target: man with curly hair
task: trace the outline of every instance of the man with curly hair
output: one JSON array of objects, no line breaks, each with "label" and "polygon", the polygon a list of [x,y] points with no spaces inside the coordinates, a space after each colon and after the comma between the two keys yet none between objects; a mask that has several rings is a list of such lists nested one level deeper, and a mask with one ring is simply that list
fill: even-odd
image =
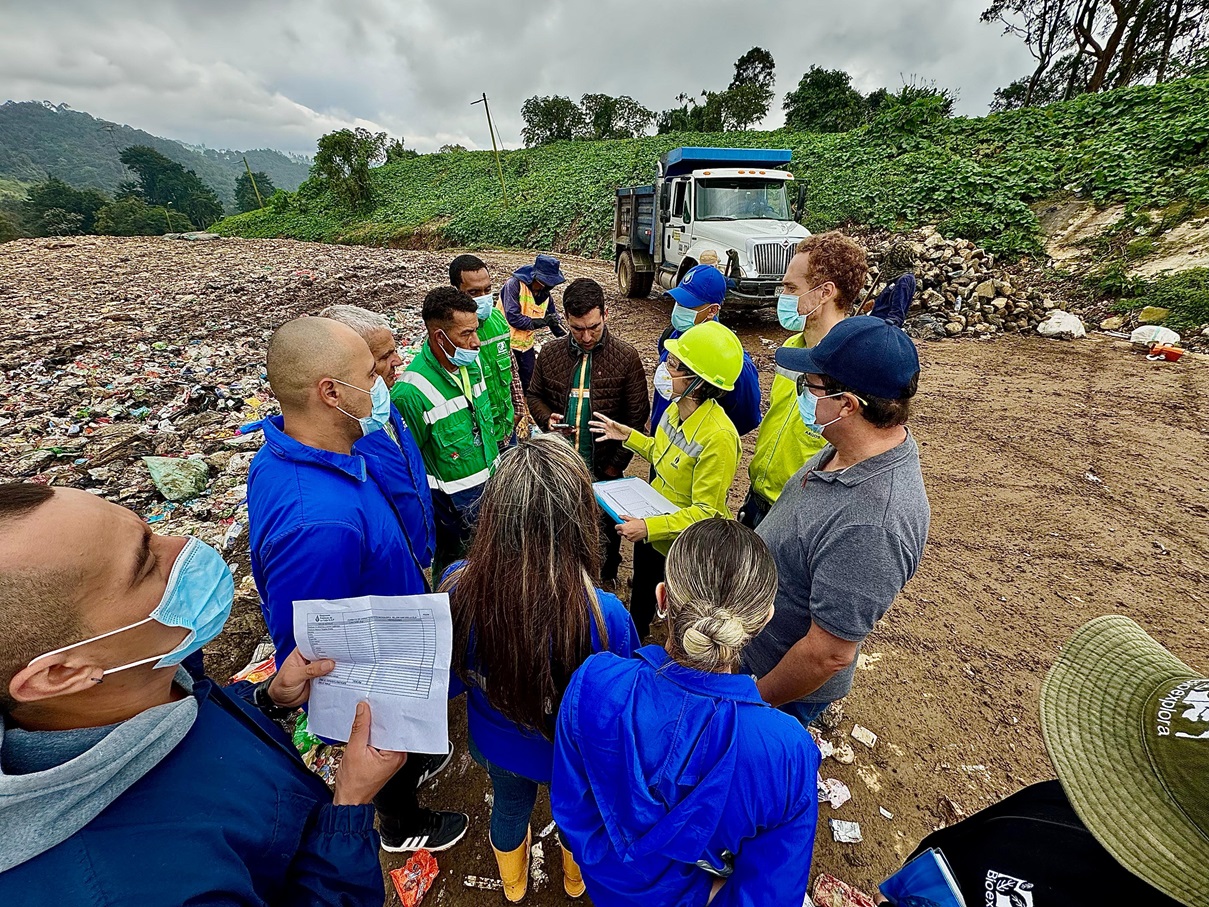
[{"label": "man with curly hair", "polygon": [[[783,327],[795,332],[784,344],[782,349],[804,349],[813,347],[837,324],[849,315],[859,298],[868,274],[866,253],[857,243],[835,230],[802,239],[785,274],[778,304],[778,317]],[[777,365],[771,391],[769,408],[759,427],[754,454],[749,467],[750,489],[738,517],[749,528],[756,528],[778,497],[789,478],[827,444],[821,435],[803,426],[798,409],[797,374]]]}]

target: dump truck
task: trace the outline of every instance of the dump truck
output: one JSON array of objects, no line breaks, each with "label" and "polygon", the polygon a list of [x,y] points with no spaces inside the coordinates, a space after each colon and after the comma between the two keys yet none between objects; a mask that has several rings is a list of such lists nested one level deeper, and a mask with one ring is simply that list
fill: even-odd
[{"label": "dump truck", "polygon": [[801,207],[801,192],[795,190],[794,175],[783,168],[792,158],[790,150],[681,147],[661,155],[654,184],[616,189],[614,228],[615,263],[620,291],[631,298],[646,298],[654,285],[664,290],[676,287],[688,269],[706,260],[716,264],[728,278],[728,304],[752,308],[775,304],[781,281],[798,242],[811,233],[793,219],[792,210]]}]

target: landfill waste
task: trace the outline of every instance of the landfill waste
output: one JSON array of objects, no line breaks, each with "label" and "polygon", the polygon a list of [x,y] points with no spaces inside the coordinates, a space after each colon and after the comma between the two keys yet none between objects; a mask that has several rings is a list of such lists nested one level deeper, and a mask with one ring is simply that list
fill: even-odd
[{"label": "landfill waste", "polygon": [[402,907],[416,907],[431,888],[435,879],[439,872],[439,867],[436,859],[427,849],[420,849],[413,854],[402,867],[392,870],[390,876]]},{"label": "landfill waste", "polygon": [[825,873],[821,873],[816,878],[813,893],[813,902],[816,907],[875,907],[875,903],[871,897],[859,889],[835,877]]},{"label": "landfill waste", "polygon": [[824,738],[821,732],[816,728],[811,725],[808,729],[811,736],[819,750],[821,760],[825,760],[833,755],[835,751],[835,745],[830,741]]},{"label": "landfill waste", "polygon": [[859,823],[853,821],[834,819],[830,819],[829,824],[835,841],[841,843],[859,843],[863,840]]},{"label": "landfill waste", "polygon": [[833,809],[838,809],[852,798],[850,790],[843,782],[833,778],[823,779],[820,775],[817,780],[818,798],[820,803],[826,802],[830,804]]},{"label": "landfill waste", "polygon": [[463,878],[463,883],[465,887],[481,890],[494,891],[503,891],[503,884],[501,880],[473,875],[468,875]]},{"label": "landfill waste", "polygon": [[855,753],[852,746],[849,743],[845,742],[834,746],[833,757],[837,763],[849,765],[853,763],[855,759]]},{"label": "landfill waste", "polygon": [[882,816],[884,818],[891,821],[894,817],[892,813],[883,807],[879,807],[879,812]]},{"label": "landfill waste", "polygon": [[837,729],[843,719],[844,713],[842,701],[837,700],[830,703],[819,717],[818,722],[824,729],[833,731]]},{"label": "landfill waste", "polygon": [[850,734],[852,738],[870,748],[874,747],[878,739],[877,734],[870,730],[858,724],[855,724]]},{"label": "landfill waste", "polygon": [[1060,310],[1052,311],[1048,318],[1037,326],[1037,332],[1043,336],[1055,339],[1078,339],[1086,336],[1086,330],[1081,320],[1072,313]]},{"label": "landfill waste", "polygon": [[156,488],[167,501],[178,502],[195,497],[204,491],[209,479],[209,466],[201,459],[183,459],[153,456],[143,458]]},{"label": "landfill waste", "polygon": [[545,839],[556,829],[556,822],[552,821],[538,834],[538,839]]},{"label": "landfill waste", "polygon": [[535,892],[540,890],[549,879],[544,869],[544,844],[537,842],[532,844],[530,851],[530,874]]},{"label": "landfill waste", "polygon": [[1160,345],[1172,346],[1179,343],[1181,339],[1180,335],[1174,330],[1158,325],[1142,325],[1131,332],[1129,336],[1130,343],[1139,351],[1149,351],[1153,346]]},{"label": "landfill waste", "polygon": [[337,772],[345,749],[344,745],[334,745],[328,744],[308,731],[307,713],[303,711],[298,713],[292,737],[293,744],[299,752],[306,767],[315,773],[330,787],[334,787]]}]

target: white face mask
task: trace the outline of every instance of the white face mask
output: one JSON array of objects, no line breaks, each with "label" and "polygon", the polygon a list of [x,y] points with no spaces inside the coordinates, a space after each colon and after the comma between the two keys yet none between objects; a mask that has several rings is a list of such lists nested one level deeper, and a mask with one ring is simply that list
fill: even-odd
[{"label": "white face mask", "polygon": [[665,399],[671,400],[673,392],[673,381],[665,360],[658,365],[653,377],[653,385],[656,392]]}]

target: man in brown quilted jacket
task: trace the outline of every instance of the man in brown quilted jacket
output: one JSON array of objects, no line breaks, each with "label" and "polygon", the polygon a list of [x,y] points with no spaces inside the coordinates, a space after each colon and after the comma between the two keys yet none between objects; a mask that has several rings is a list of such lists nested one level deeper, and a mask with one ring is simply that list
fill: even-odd
[{"label": "man in brown quilted jacket", "polygon": [[[546,343],[538,356],[526,396],[531,416],[543,431],[557,431],[575,446],[597,481],[621,477],[633,455],[618,442],[597,440],[586,426],[594,411],[629,426],[645,426],[650,414],[649,395],[642,359],[634,346],[610,334],[607,325],[607,312],[603,289],[592,279],[580,278],[567,285],[562,297],[569,335]],[[606,548],[601,582],[615,585],[620,558],[620,538],[610,517],[602,517],[602,536]]]}]

